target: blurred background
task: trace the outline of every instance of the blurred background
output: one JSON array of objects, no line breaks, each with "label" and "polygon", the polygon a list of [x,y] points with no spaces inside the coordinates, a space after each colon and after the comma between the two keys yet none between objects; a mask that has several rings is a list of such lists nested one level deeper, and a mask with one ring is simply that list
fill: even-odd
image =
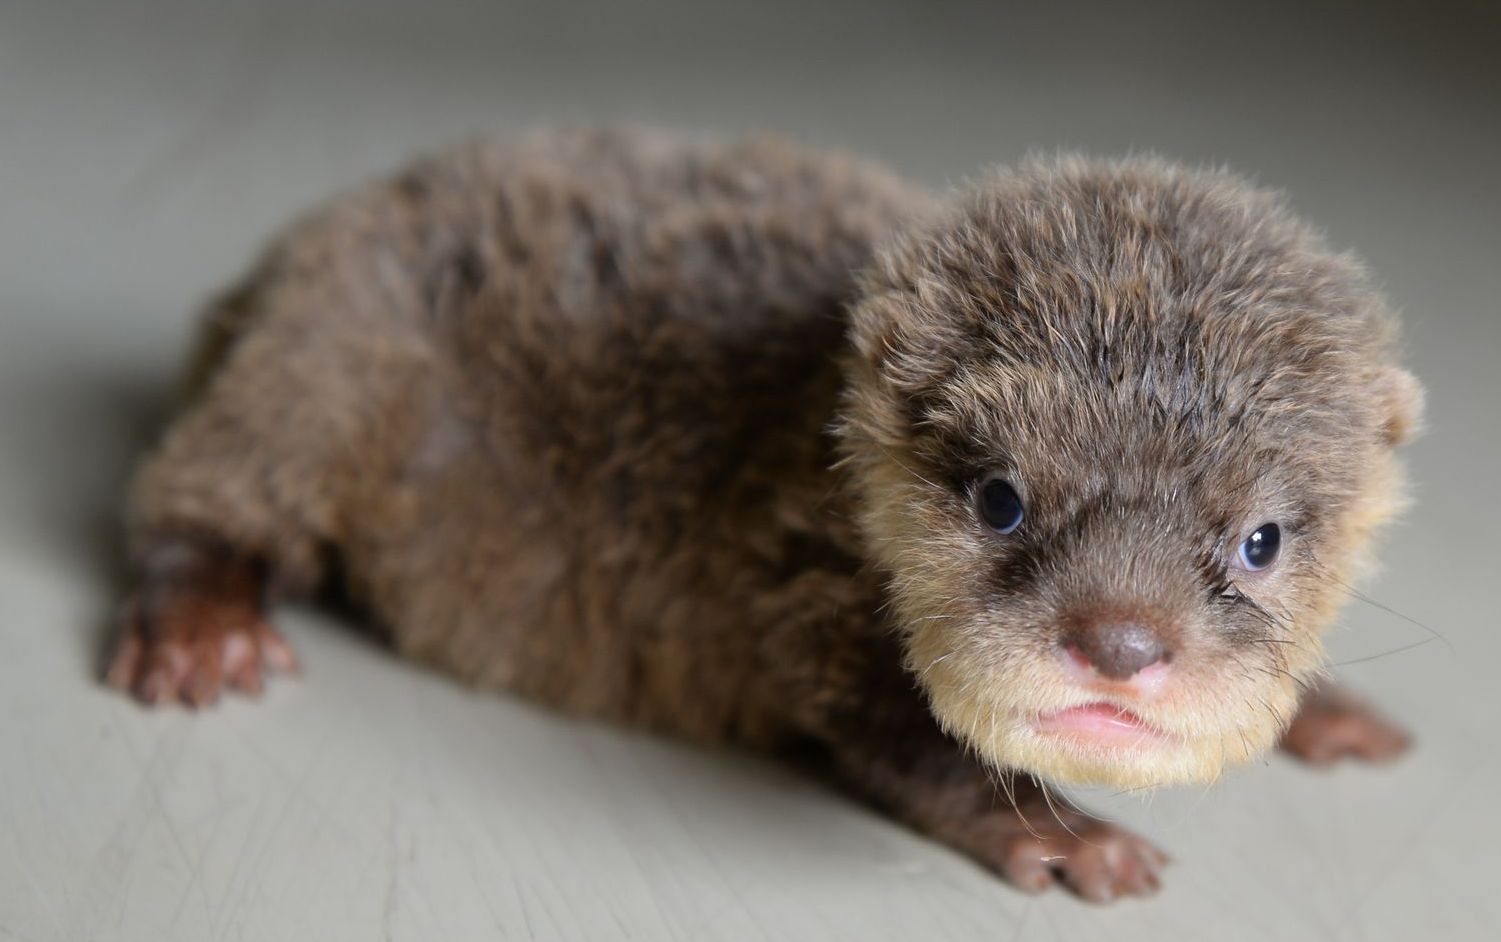
[{"label": "blurred background", "polygon": [[[1379,3],[1064,2],[1030,5],[909,0],[607,3],[326,0],[82,2],[11,0],[0,7],[0,939],[941,939],[945,938],[1488,939],[1501,935],[1501,816],[1492,793],[1501,771],[1496,470],[1501,464],[1501,7],[1489,2]],[[1290,192],[1297,206],[1372,265],[1405,317],[1410,363],[1429,387],[1430,432],[1410,450],[1418,502],[1331,644],[1342,675],[1414,726],[1420,747],[1399,767],[1316,774],[1274,758],[1211,789],[1083,798],[1153,835],[1178,858],[1159,897],[1098,910],[1059,895],[1026,898],[951,855],[769,763],[581,725],[417,671],[316,612],[287,612],[282,621],[307,663],[306,677],[201,716],[143,712],[96,685],[104,629],[119,589],[117,513],[128,464],[158,427],[196,305],[241,270],[275,229],[316,200],[460,136],[607,120],[729,131],[767,129],[874,157],[938,186],[1035,150],[1150,151],[1193,162],[1225,163]]]}]

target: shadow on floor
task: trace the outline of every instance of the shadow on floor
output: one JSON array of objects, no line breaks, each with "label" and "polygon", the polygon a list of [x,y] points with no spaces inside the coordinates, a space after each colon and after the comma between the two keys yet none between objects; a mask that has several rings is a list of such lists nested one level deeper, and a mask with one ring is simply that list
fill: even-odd
[{"label": "shadow on floor", "polygon": [[175,380],[173,369],[148,367],[124,359],[50,366],[37,357],[33,362],[7,365],[5,419],[0,425],[0,448],[6,455],[5,473],[14,505],[7,527],[7,542],[30,563],[43,561],[89,585],[102,604],[86,637],[91,669],[95,669],[114,602],[124,590],[128,577],[122,527],[124,496],[133,466],[163,428],[171,409]]}]

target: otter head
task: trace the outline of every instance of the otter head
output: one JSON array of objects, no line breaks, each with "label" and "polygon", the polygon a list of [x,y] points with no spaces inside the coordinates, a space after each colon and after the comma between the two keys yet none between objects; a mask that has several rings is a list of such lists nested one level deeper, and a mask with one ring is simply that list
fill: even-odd
[{"label": "otter head", "polygon": [[1401,488],[1393,451],[1417,421],[1418,387],[1394,362],[1391,319],[1353,261],[1333,253],[1274,196],[1221,172],[1190,172],[1151,159],[1104,163],[1064,158],[997,174],[962,197],[946,218],[892,248],[873,265],[854,310],[853,347],[840,430],[868,552],[884,572],[909,665],[943,727],[993,764],[1071,782],[1131,787],[1207,780],[1272,746],[1295,712],[1300,689],[1321,668],[1321,637],[1358,571],[1373,530],[1397,507]]}]

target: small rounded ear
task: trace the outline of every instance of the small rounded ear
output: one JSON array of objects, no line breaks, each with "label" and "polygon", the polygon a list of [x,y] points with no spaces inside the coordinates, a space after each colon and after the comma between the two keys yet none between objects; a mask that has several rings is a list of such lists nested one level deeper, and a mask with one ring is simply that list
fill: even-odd
[{"label": "small rounded ear", "polygon": [[1376,375],[1375,392],[1380,404],[1382,419],[1381,431],[1384,442],[1390,446],[1397,447],[1409,441],[1420,429],[1423,417],[1424,395],[1423,388],[1412,374],[1396,366],[1386,366]]}]

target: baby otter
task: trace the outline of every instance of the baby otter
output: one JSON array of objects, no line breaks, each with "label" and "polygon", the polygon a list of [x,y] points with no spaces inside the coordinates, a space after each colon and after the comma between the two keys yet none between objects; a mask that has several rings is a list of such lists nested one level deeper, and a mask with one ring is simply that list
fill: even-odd
[{"label": "baby otter", "polygon": [[136,478],[128,522],[140,577],[107,675],[146,702],[210,703],[224,687],[258,691],[265,666],[292,669],[293,653],[267,622],[270,600],[314,592],[336,578],[407,657],[580,714],[767,750],[815,748],[845,787],[1031,890],[1058,883],[1095,900],[1153,890],[1165,857],[1143,839],[1048,801],[1040,780],[1133,787],[1209,780],[1277,743],[1311,760],[1399,753],[1404,734],[1320,678],[1320,638],[1402,489],[1393,452],[1418,420],[1418,386],[1395,362],[1392,319],[1353,261],[1333,253],[1275,197],[1223,172],[1186,170],[1157,160],[1034,160],[950,198],[934,197],[868,164],[761,139],[722,143],[628,131],[572,131],[462,147],[339,200],[295,226],[209,314],[183,410]]}]

